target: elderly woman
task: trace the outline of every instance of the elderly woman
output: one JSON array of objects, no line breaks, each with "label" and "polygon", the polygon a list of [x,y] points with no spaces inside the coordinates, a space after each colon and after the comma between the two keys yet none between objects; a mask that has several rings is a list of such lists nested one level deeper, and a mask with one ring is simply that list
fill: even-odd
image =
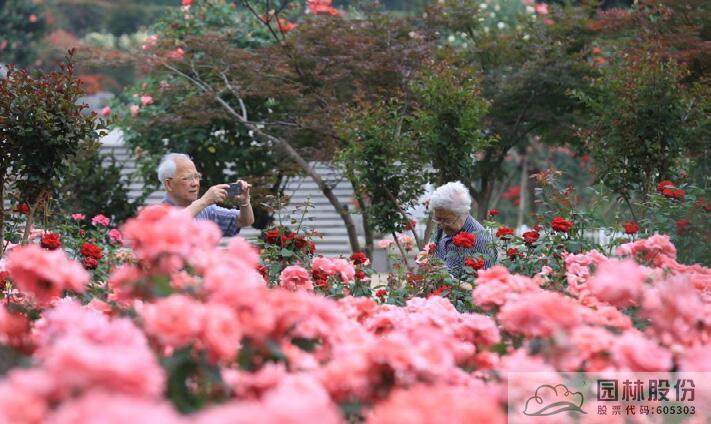
[{"label": "elderly woman", "polygon": [[434,256],[444,261],[450,273],[456,277],[460,277],[462,273],[465,259],[469,257],[476,259],[483,258],[485,268],[491,266],[496,256],[496,250],[487,246],[491,241],[491,237],[482,225],[470,215],[472,199],[467,189],[460,181],[448,183],[436,189],[429,200],[429,208],[434,214],[433,220],[439,227],[434,237],[435,250]]}]

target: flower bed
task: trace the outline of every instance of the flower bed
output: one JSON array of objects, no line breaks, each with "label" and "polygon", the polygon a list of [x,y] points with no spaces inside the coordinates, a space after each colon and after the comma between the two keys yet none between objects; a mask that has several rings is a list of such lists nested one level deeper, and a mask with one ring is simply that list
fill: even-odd
[{"label": "flower bed", "polygon": [[[73,260],[49,237],[42,237],[41,245],[15,246],[7,255],[4,274],[9,283],[0,313],[0,335],[4,347],[14,358],[0,384],[0,421],[18,423],[49,422],[322,422],[506,422],[506,387],[511,371],[710,371],[711,268],[677,263],[675,248],[666,236],[658,235],[621,244],[611,256],[593,250],[537,261],[538,270],[529,262],[515,274],[515,259],[484,270],[473,257],[464,285],[454,281],[425,253],[418,268],[393,274],[386,287],[372,289],[368,280],[371,273],[366,255],[355,254],[348,259],[315,257],[308,239],[281,229],[266,233],[259,252],[242,238],[233,238],[225,249],[218,248],[219,230],[212,223],[193,221],[186,212],[152,205],[120,229],[132,249],[132,257],[118,257],[97,243],[72,249]],[[556,219],[545,236],[501,234],[506,243],[522,243],[523,257],[538,258],[537,243],[558,247],[573,224]],[[109,245],[108,229],[94,222],[93,230]],[[112,262],[109,274],[100,271],[107,254]],[[99,267],[86,266],[85,258],[96,258]]]}]

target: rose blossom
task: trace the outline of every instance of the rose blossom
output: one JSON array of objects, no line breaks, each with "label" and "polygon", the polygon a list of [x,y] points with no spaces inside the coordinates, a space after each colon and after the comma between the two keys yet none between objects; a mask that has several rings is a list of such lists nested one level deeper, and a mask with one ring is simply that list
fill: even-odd
[{"label": "rose blossom", "polygon": [[357,265],[362,264],[367,266],[369,262],[369,261],[365,253],[361,252],[354,252],[350,257],[350,258],[354,265]]},{"label": "rose blossom", "polygon": [[171,295],[151,304],[146,304],[140,312],[141,317],[143,321],[146,334],[150,335],[161,341],[162,344],[178,349],[188,345],[194,342],[202,328],[205,311],[205,306],[187,295]]},{"label": "rose blossom", "polygon": [[285,268],[280,274],[279,285],[288,290],[295,291],[299,289],[310,291],[313,290],[313,283],[310,278],[309,272],[301,266],[296,265]]},{"label": "rose blossom", "polygon": [[464,262],[465,265],[470,267],[474,269],[475,270],[480,270],[484,268],[485,264],[484,257],[480,257],[476,259],[468,258],[466,258]]},{"label": "rose blossom", "polygon": [[475,234],[463,231],[459,233],[453,237],[453,244],[458,247],[465,248],[470,248],[474,247],[476,240],[476,236]]},{"label": "rose blossom", "polygon": [[551,226],[554,230],[558,232],[562,232],[566,233],[569,232],[573,225],[573,223],[572,222],[561,217],[555,217],[551,222]]},{"label": "rose blossom", "polygon": [[535,11],[537,14],[544,15],[548,15],[549,11],[548,10],[548,5],[544,3],[539,3],[535,5]]},{"label": "rose blossom", "polygon": [[52,414],[47,422],[51,424],[97,423],[110,424],[152,424],[156,423],[167,424],[177,424],[185,422],[174,409],[171,404],[163,400],[154,401],[135,396],[127,396],[104,391],[92,391],[62,404]]},{"label": "rose blossom", "polygon": [[[395,389],[387,399],[376,404],[372,411],[368,414],[367,424],[382,424],[399,423],[418,424],[441,423],[506,423],[506,416],[493,391],[488,391],[484,385],[477,388],[419,384],[413,387]],[[476,403],[471,401],[477,399]]]},{"label": "rose blossom", "polygon": [[397,240],[406,251],[409,251],[411,250],[416,246],[415,239],[411,236],[403,234],[399,234],[397,237]]},{"label": "rose blossom", "polygon": [[204,344],[211,358],[216,362],[223,361],[228,362],[235,359],[237,352],[241,345],[242,333],[239,320],[232,308],[226,306],[213,304],[204,308],[202,333],[200,337]]},{"label": "rose blossom", "polygon": [[639,230],[639,226],[637,222],[635,221],[628,221],[623,224],[623,226],[625,234],[631,234],[629,235],[636,234]]},{"label": "rose blossom", "polygon": [[382,249],[386,249],[395,242],[391,239],[382,239],[384,240],[380,240],[377,242],[377,246]]},{"label": "rose blossom", "polygon": [[109,225],[110,221],[110,219],[102,214],[98,214],[92,218],[91,223],[96,226],[103,226],[105,227]]},{"label": "rose blossom", "polygon": [[599,299],[620,308],[636,305],[643,289],[644,283],[648,275],[648,272],[631,260],[622,260],[611,259],[598,265],[596,272],[590,279],[587,284],[594,296]]},{"label": "rose blossom", "polygon": [[87,217],[83,214],[77,213],[73,214],[71,214],[71,218],[77,221],[80,221],[85,219]]},{"label": "rose blossom", "polygon": [[523,235],[522,236],[525,244],[530,246],[534,243],[539,239],[540,235],[537,231],[530,231],[523,233]]},{"label": "rose blossom", "polygon": [[619,369],[625,371],[648,372],[658,372],[671,370],[672,364],[672,356],[668,351],[659,346],[657,342],[650,339],[641,333],[635,330],[631,330],[626,332],[621,336],[616,339],[612,348],[612,359]]},{"label": "rose blossom", "polygon": [[496,231],[495,236],[502,239],[507,240],[514,234],[514,230],[512,228],[506,227],[501,227]]},{"label": "rose blossom", "polygon": [[507,303],[502,307],[498,317],[503,328],[510,332],[522,334],[528,337],[550,337],[556,330],[572,328],[582,321],[581,306],[569,298],[555,292],[545,291],[537,291],[530,293],[525,293]]},{"label": "rose blossom", "polygon": [[43,235],[40,243],[41,247],[45,248],[49,250],[53,250],[57,249],[61,247],[60,234],[48,232]]},{"label": "rose blossom", "polygon": [[92,270],[97,268],[98,266],[98,261],[96,258],[92,257],[85,257],[82,261],[82,266],[86,269]]},{"label": "rose blossom", "polygon": [[15,211],[16,212],[22,214],[27,214],[30,212],[30,208],[28,204],[26,203],[20,203],[16,206]]},{"label": "rose blossom", "polygon": [[112,110],[110,106],[105,106],[101,111],[101,115],[104,117],[109,117],[112,111]]},{"label": "rose blossom", "polygon": [[81,246],[80,253],[84,256],[93,258],[97,260],[101,259],[103,256],[103,252],[102,248],[94,244],[90,243],[83,243]]},{"label": "rose blossom", "polygon": [[107,234],[111,241],[117,242],[120,243],[123,241],[123,237],[120,231],[121,230],[115,229],[110,229]]},{"label": "rose blossom", "polygon": [[33,295],[40,304],[45,305],[60,295],[63,290],[69,290],[80,293],[84,292],[90,278],[88,273],[76,262],[69,259],[62,250],[47,251],[36,245],[28,245],[14,248],[8,255],[6,267],[10,277],[20,291]]}]

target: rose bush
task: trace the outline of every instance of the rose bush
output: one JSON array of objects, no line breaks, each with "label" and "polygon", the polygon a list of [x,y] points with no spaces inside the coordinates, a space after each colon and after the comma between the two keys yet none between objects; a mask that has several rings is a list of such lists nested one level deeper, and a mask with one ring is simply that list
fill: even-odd
[{"label": "rose bush", "polygon": [[[647,371],[709,371],[711,268],[678,263],[675,246],[663,234],[631,240],[607,255],[594,250],[555,251],[560,257],[547,262],[538,258],[538,245],[563,246],[575,233],[575,221],[567,234],[553,229],[553,220],[535,230],[539,237],[509,237],[499,248],[516,248],[539,267],[533,275],[512,272],[514,260],[483,269],[482,257],[467,260],[469,286],[453,279],[433,257],[430,245],[418,257],[418,266],[393,273],[386,287],[371,289],[369,262],[359,251],[348,259],[313,256],[309,249],[278,257],[272,256],[301,236],[280,230],[266,234],[260,252],[238,236],[220,249],[218,229],[212,223],[192,220],[188,213],[162,205],[147,207],[121,228],[121,235],[133,249],[134,261],[113,262],[103,291],[91,291],[90,272],[78,262],[88,258],[111,259],[109,229],[98,220],[77,216],[59,237],[63,248],[52,250],[35,245],[12,247],[2,276],[11,284],[0,308],[0,342],[28,366],[11,368],[0,381],[0,420],[20,423],[86,421],[102,419],[172,422],[249,422],[253,421],[392,422],[408,416],[420,423],[467,419],[506,422],[505,390],[509,372],[626,370]],[[277,260],[282,267],[275,281],[268,281],[258,269]]]}]

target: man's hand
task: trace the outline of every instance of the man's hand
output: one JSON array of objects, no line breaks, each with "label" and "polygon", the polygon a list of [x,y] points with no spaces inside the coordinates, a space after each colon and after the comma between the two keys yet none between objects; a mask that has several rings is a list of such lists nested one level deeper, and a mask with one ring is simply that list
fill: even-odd
[{"label": "man's hand", "polygon": [[244,205],[249,204],[250,196],[251,184],[249,184],[243,180],[238,180],[235,182],[241,185],[241,193],[233,198],[238,202],[239,205]]},{"label": "man's hand", "polygon": [[230,186],[227,184],[218,184],[209,188],[200,199],[204,203],[205,207],[216,203],[220,203],[227,199],[227,190]]}]

